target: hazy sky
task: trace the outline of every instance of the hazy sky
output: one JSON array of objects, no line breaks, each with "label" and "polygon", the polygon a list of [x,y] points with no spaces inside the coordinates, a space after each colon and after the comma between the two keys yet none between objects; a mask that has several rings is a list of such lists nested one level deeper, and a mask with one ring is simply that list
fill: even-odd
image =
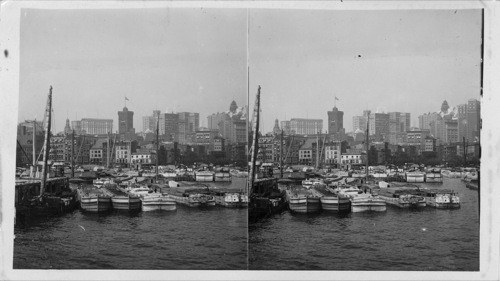
[{"label": "hazy sky", "polygon": [[418,125],[417,118],[421,113],[440,110],[442,101],[446,99],[452,107],[465,102],[470,98],[479,98],[480,79],[481,12],[477,10],[354,11],[259,10],[251,10],[249,32],[251,105],[258,85],[262,86],[262,106],[264,130],[271,131],[275,119],[286,120],[293,118],[316,118],[325,120],[323,128],[327,129],[327,111],[333,108],[335,94],[339,99],[336,106],[344,112],[344,126],[348,132],[352,130],[352,116],[362,115],[362,110],[411,112],[413,125]]},{"label": "hazy sky", "polygon": [[177,9],[86,10],[23,10],[21,19],[20,94],[19,119],[42,119],[50,84],[54,87],[53,105],[57,131],[63,131],[67,115],[70,120],[85,118],[114,118],[114,130],[118,130],[116,112],[123,109],[125,96],[129,99],[127,107],[134,112],[134,126],[137,132],[142,130],[142,116],[151,115],[153,109],[176,111],[200,112],[200,124],[206,124],[206,116],[212,113],[226,111],[234,98],[240,107],[247,103],[247,29],[246,10],[216,9]]},{"label": "hazy sky", "polygon": [[[128,97],[127,107],[135,112],[134,125],[137,131],[142,130],[142,116],[150,115],[152,110],[200,112],[200,124],[206,124],[206,116],[212,113],[226,111],[233,99],[241,106],[247,103],[247,11],[231,9],[170,9],[90,10],[23,10],[21,19],[20,94],[19,119],[42,118],[49,86],[53,84],[56,131],[62,131],[67,116],[72,120],[84,118],[113,118],[117,130],[117,112],[124,107],[124,96]],[[326,129],[327,111],[332,109],[335,95],[339,98],[336,106],[344,112],[344,126],[348,132],[352,130],[352,116],[361,115],[363,110],[411,112],[414,126],[418,115],[439,109],[444,98],[454,107],[470,98],[479,98],[480,73],[481,15],[479,10],[346,11],[254,9],[249,11],[249,26],[250,102],[253,107],[257,84],[262,86],[263,131],[270,131],[276,118],[283,120],[293,118],[322,118]]]}]

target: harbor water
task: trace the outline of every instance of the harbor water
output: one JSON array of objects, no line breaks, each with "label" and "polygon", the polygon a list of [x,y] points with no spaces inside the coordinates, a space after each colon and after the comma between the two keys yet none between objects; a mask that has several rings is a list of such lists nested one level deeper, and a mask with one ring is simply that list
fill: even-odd
[{"label": "harbor water", "polygon": [[[230,209],[217,206],[208,208],[191,208],[178,204],[176,211],[126,213],[113,211],[108,214],[90,214],[77,210],[59,217],[44,219],[32,219],[26,228],[15,228],[14,253],[14,269],[148,269],[179,270],[183,269],[218,270],[230,269],[235,270],[247,269],[247,209]],[[246,178],[234,178],[232,183],[210,183],[211,186],[245,188]]]},{"label": "harbor water", "polygon": [[476,190],[469,190],[461,180],[445,178],[443,184],[419,184],[431,188],[453,189],[459,194],[462,208],[453,210],[439,210],[428,207],[421,210],[399,209],[393,206],[387,206],[387,211],[379,213],[351,213],[344,215],[323,213],[312,215],[297,215],[285,212],[249,226],[249,269],[258,270],[350,270],[419,271],[479,271],[479,234],[478,195]]}]

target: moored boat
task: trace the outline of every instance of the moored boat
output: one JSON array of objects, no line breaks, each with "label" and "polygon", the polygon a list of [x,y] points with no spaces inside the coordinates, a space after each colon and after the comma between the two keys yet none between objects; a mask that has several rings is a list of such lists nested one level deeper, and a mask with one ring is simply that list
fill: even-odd
[{"label": "moored boat", "polygon": [[409,188],[390,187],[388,188],[382,189],[378,192],[378,196],[382,199],[388,204],[401,208],[422,208],[426,206],[426,201],[424,197],[419,195],[419,191],[417,189]]},{"label": "moored boat", "polygon": [[473,180],[465,182],[465,186],[470,189],[474,190],[478,190],[479,188],[479,184],[478,180]]},{"label": "moored boat", "polygon": [[425,182],[425,173],[417,171],[413,171],[415,172],[407,172],[406,175],[406,182],[415,183],[421,183]]},{"label": "moored boat", "polygon": [[232,180],[231,174],[229,169],[227,168],[219,168],[221,169],[217,169],[214,174],[214,181],[217,182],[231,182]]},{"label": "moored boat", "polygon": [[452,190],[448,189],[420,189],[419,194],[425,198],[426,205],[432,207],[439,209],[453,209],[460,208],[460,199],[458,195]]},{"label": "moored boat", "polygon": [[189,207],[210,207],[215,206],[215,200],[213,196],[203,193],[198,192],[195,190],[187,190],[183,192],[175,191],[170,191],[167,195],[171,198],[177,203],[185,205]]},{"label": "moored boat", "polygon": [[291,212],[300,213],[313,213],[321,211],[321,203],[320,199],[321,195],[317,191],[313,190],[308,190],[300,188],[295,188],[293,189],[286,190],[287,199],[289,203],[289,208]]},{"label": "moored boat", "polygon": [[107,195],[105,195],[98,193],[82,193],[84,194],[80,194],[80,205],[82,209],[83,210],[89,212],[106,212],[110,210],[111,208],[111,197]]},{"label": "moored boat", "polygon": [[386,211],[386,202],[379,197],[379,196],[364,192],[360,189],[353,186],[347,187],[341,187],[338,193],[349,198],[351,203],[351,212],[355,213],[356,212],[371,212],[369,211],[377,212],[381,212]]},{"label": "moored boat", "polygon": [[174,211],[177,209],[176,202],[174,199],[167,195],[164,195],[160,193],[149,193],[151,194],[144,195],[141,197],[142,205],[142,211]]},{"label": "moored boat", "polygon": [[141,209],[141,200],[138,196],[124,195],[116,195],[111,197],[112,208],[116,210],[119,210],[136,211]]},{"label": "moored boat", "polygon": [[224,207],[231,208],[237,208],[241,206],[240,198],[240,194],[239,193],[231,192],[215,192],[214,197],[216,204]]},{"label": "moored boat", "polygon": [[322,210],[328,211],[339,212],[347,212],[351,210],[351,203],[349,197],[344,196],[340,195],[336,192],[332,188],[324,186],[318,186],[313,187],[321,195],[320,199],[321,205]]},{"label": "moored boat", "polygon": [[425,182],[428,183],[443,183],[443,177],[441,173],[441,169],[439,168],[432,168],[428,170],[425,175]]},{"label": "moored boat", "polygon": [[379,197],[371,194],[366,193],[362,193],[356,195],[351,198],[351,210],[353,213],[360,212],[381,212],[386,211],[386,202]]},{"label": "moored boat", "polygon": [[210,171],[205,171],[201,170],[203,171],[196,171],[195,174],[195,180],[199,182],[213,182],[214,180],[214,173]]}]

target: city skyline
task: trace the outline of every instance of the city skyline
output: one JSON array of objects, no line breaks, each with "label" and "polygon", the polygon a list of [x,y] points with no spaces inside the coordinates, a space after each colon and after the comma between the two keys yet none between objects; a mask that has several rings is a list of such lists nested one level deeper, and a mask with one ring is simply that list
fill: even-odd
[{"label": "city skyline", "polygon": [[335,106],[344,113],[344,127],[348,133],[352,127],[352,117],[362,115],[363,110],[369,109],[373,112],[407,112],[411,114],[411,126],[418,126],[418,116],[424,113],[438,111],[444,99],[453,107],[465,103],[471,98],[480,99],[481,27],[481,12],[475,10],[336,11],[252,10],[249,14],[250,103],[253,107],[257,85],[261,85],[262,114],[263,132],[272,131],[275,119],[281,121],[296,118],[324,119],[325,125],[328,119],[327,114]]},{"label": "city skyline", "polygon": [[136,131],[141,131],[142,117],[150,115],[153,110],[165,112],[200,112],[201,124],[205,124],[207,116],[215,112],[226,111],[233,99],[240,107],[246,104],[247,89],[246,46],[246,12],[242,10],[222,9],[187,9],[164,9],[118,10],[46,10],[24,9],[22,13],[20,50],[21,54],[20,69],[19,122],[43,118],[49,85],[53,85],[53,96],[55,131],[62,131],[67,117],[72,121],[84,118],[114,119],[113,130],[118,130],[118,111],[122,111],[126,97],[126,107],[135,113],[133,121]]}]

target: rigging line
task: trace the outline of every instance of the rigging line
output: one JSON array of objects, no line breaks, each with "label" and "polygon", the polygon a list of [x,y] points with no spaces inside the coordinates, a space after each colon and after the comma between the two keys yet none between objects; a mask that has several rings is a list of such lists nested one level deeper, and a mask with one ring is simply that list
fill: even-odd
[{"label": "rigging line", "polygon": [[19,141],[18,139],[17,142],[17,143],[21,149],[27,159],[31,158],[29,157],[28,157],[27,153],[25,151]]},{"label": "rigging line", "polygon": [[[85,136],[83,135],[82,134],[82,139],[79,150],[78,151],[76,159],[78,160],[81,150],[81,149],[83,145]],[[78,161],[77,162],[78,164]]]}]

